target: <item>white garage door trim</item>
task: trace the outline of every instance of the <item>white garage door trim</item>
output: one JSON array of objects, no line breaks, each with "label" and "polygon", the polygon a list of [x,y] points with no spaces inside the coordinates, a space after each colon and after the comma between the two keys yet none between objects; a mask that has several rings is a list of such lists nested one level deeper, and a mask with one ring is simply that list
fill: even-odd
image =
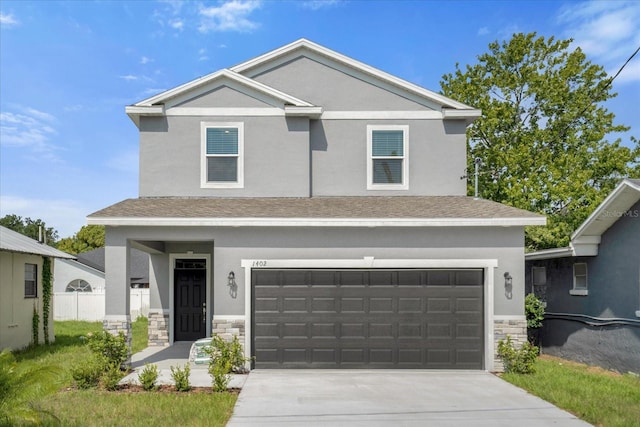
[{"label": "white garage door trim", "polygon": [[241,259],[241,265],[245,271],[245,354],[252,355],[251,328],[253,315],[252,310],[252,268],[261,268],[285,269],[290,268],[336,268],[373,269],[377,268],[396,269],[408,268],[425,269],[433,268],[444,269],[467,268],[484,268],[484,295],[485,347],[484,351],[485,359],[485,371],[494,371],[494,285],[494,269],[498,267],[498,259],[376,259],[372,257],[366,257],[362,259]]}]

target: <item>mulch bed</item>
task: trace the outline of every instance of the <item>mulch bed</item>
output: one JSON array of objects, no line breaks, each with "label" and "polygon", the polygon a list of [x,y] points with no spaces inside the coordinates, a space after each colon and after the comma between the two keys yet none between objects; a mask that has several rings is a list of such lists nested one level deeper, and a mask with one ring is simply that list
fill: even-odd
[{"label": "mulch bed", "polygon": [[[175,386],[169,385],[158,385],[156,389],[152,392],[161,393],[173,393],[177,394],[192,393],[203,393],[208,394],[215,393],[212,387],[193,387],[187,392],[180,392],[176,390]],[[125,385],[121,385],[116,392],[125,393],[148,393],[148,391],[145,391],[141,385],[131,384],[127,384]],[[227,389],[227,393],[235,394],[239,394],[241,390],[240,388],[231,388]]]}]

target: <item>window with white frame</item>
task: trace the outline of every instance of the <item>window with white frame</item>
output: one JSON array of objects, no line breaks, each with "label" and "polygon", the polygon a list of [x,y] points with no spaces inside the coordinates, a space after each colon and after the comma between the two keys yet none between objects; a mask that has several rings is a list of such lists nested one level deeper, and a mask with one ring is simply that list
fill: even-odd
[{"label": "window with white frame", "polygon": [[24,298],[37,298],[37,265],[35,264],[25,263],[24,288]]},{"label": "window with white frame", "polygon": [[367,125],[367,190],[408,190],[408,153],[409,127],[405,125]]},{"label": "window with white frame", "polygon": [[588,295],[588,284],[587,263],[575,263],[573,266],[573,287],[569,294],[576,295]]},{"label": "window with white frame", "polygon": [[201,126],[201,146],[202,154],[201,187],[206,188],[243,188],[243,162],[244,128],[243,123],[225,123],[203,122]]},{"label": "window with white frame", "polygon": [[66,288],[66,292],[92,292],[92,289],[90,284],[86,281],[82,279],[75,279],[68,284]]}]

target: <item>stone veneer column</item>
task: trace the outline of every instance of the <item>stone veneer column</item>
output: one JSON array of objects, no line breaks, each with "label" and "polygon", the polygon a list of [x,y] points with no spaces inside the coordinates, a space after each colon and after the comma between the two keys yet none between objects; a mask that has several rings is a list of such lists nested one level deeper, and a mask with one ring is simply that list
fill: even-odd
[{"label": "stone veneer column", "polygon": [[502,361],[498,355],[497,347],[500,340],[506,340],[507,336],[510,336],[512,342],[516,348],[520,348],[527,340],[527,322],[525,317],[521,319],[504,319],[494,318],[494,371],[499,372],[504,372],[504,367]]},{"label": "stone veneer column", "polygon": [[212,335],[216,334],[228,341],[232,340],[234,336],[237,336],[244,348],[245,332],[245,320],[243,316],[242,318],[231,316],[228,317],[224,316],[214,316],[212,323]]},{"label": "stone veneer column", "polygon": [[150,309],[148,317],[148,346],[169,346],[169,312],[164,313],[162,310],[156,310]]},{"label": "stone veneer column", "polygon": [[130,366],[131,362],[131,342],[132,338],[131,331],[131,320],[129,315],[119,316],[121,315],[106,315],[103,321],[103,329],[116,336],[118,335],[120,331],[124,332],[125,337],[128,350],[128,355],[124,365]]}]

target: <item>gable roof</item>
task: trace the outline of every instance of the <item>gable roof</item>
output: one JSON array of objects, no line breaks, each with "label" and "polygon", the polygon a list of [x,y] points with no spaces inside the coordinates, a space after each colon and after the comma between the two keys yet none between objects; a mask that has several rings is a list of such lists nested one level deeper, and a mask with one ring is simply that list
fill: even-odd
[{"label": "gable roof", "polygon": [[226,69],[223,69],[191,81],[172,89],[163,92],[159,94],[136,103],[130,106],[125,107],[125,111],[134,122],[139,126],[139,117],[142,115],[163,115],[165,111],[164,103],[197,89],[210,86],[218,80],[227,79],[247,88],[254,90],[281,101],[284,105],[288,105],[296,107],[314,107],[312,104],[254,80]]},{"label": "gable roof", "polygon": [[191,81],[126,107],[125,111],[138,127],[141,116],[161,116],[165,114],[165,103],[194,91],[211,86],[217,80],[224,78],[229,79],[236,83],[284,102],[286,115],[304,115],[314,118],[318,118],[322,112],[322,106],[318,106],[259,82],[251,78],[250,73],[257,68],[266,66],[270,63],[299,50],[313,53],[355,71],[374,78],[383,83],[425,99],[441,106],[443,119],[460,119],[470,123],[481,115],[481,111],[442,95],[419,86],[312,42],[303,38],[294,42],[237,65],[228,69],[223,69]]},{"label": "gable roof", "polygon": [[586,255],[597,255],[598,246],[602,234],[607,230],[635,204],[640,200],[640,179],[623,179],[616,187],[594,211],[576,230],[571,237],[571,245],[577,256]]},{"label": "gable roof", "polygon": [[257,68],[262,66],[266,63],[272,62],[297,50],[307,50],[325,57],[353,69],[376,78],[392,85],[428,99],[440,105],[444,108],[467,110],[472,110],[477,112],[479,117],[480,112],[467,105],[409,82],[349,57],[327,48],[304,38],[303,38],[242,63],[230,68],[230,70],[242,74],[246,74]]},{"label": "gable roof", "polygon": [[598,254],[598,248],[603,234],[634,205],[640,200],[640,179],[627,179],[622,180],[616,187],[578,228],[572,235],[569,247],[543,250],[529,253],[524,256],[528,260],[556,258],[574,256],[594,256]]},{"label": "gable roof", "polygon": [[545,225],[547,220],[544,216],[507,206],[496,202],[464,196],[406,196],[372,197],[264,198],[148,198],[128,199],[94,213],[88,216],[88,224],[151,226],[312,226],[379,227],[396,226],[402,227],[413,226],[506,226]]},{"label": "gable roof", "polygon": [[[149,265],[149,258],[148,254],[135,248],[130,248],[130,274],[132,283],[148,283]],[[105,248],[103,247],[94,250],[81,253],[77,255],[77,262],[104,273],[105,271]]]},{"label": "gable roof", "polygon": [[49,257],[70,259],[74,259],[74,256],[58,250],[54,248],[18,233],[3,226],[0,226],[0,250],[4,251],[38,255]]}]

